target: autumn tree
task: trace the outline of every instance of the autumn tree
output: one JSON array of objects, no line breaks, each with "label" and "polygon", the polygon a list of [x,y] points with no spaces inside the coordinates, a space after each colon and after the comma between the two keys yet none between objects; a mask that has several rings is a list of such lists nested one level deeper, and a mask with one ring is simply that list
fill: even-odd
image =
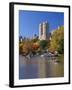
[{"label": "autumn tree", "polygon": [[23,43],[20,42],[19,45],[19,54],[23,54],[22,53],[23,49],[22,51],[23,47]]},{"label": "autumn tree", "polygon": [[30,40],[25,40],[23,43],[22,51],[23,55],[26,55],[30,53],[28,52],[30,52],[32,48],[32,44]]},{"label": "autumn tree", "polygon": [[63,53],[64,47],[64,26],[61,26],[61,27],[53,32],[50,44],[50,48],[48,48],[52,51],[58,51],[59,53]]}]

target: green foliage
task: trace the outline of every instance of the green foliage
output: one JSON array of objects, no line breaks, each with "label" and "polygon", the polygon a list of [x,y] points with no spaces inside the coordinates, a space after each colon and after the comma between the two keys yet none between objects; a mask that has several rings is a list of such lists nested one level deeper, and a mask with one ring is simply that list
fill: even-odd
[{"label": "green foliage", "polygon": [[43,49],[45,49],[47,47],[47,43],[49,43],[45,40],[41,40],[39,44],[40,44],[40,48]]}]

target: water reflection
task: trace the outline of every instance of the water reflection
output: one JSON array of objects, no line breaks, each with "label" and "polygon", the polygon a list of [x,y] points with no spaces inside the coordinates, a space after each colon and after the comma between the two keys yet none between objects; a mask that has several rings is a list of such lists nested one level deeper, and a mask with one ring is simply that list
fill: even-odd
[{"label": "water reflection", "polygon": [[59,58],[54,58],[54,60],[51,59],[53,58],[46,57],[36,56],[29,58],[25,57],[20,55],[19,66],[19,79],[28,79],[37,78],[41,78],[56,77],[63,77],[64,75],[64,66],[63,62],[59,62],[58,59]]}]

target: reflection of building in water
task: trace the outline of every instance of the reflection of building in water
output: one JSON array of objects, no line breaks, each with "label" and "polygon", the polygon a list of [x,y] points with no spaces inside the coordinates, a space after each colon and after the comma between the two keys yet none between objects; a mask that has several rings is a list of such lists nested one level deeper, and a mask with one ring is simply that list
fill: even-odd
[{"label": "reflection of building in water", "polygon": [[47,21],[46,22],[40,23],[39,26],[39,39],[42,40],[47,40],[48,39],[48,35],[49,25]]},{"label": "reflection of building in water", "polygon": [[46,78],[46,60],[43,59],[45,58],[39,58],[38,63],[38,78]]}]

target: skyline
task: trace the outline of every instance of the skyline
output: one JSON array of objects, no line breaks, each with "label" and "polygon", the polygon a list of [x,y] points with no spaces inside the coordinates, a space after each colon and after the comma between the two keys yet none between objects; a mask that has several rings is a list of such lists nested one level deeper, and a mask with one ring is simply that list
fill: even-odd
[{"label": "skyline", "polygon": [[58,28],[58,26],[63,26],[64,24],[64,13],[62,12],[52,12],[38,11],[30,11],[20,10],[19,13],[19,35],[23,37],[32,38],[34,35],[35,34],[39,36],[39,24],[44,22],[47,21],[49,25],[49,31],[50,33],[53,29],[54,30]]}]

